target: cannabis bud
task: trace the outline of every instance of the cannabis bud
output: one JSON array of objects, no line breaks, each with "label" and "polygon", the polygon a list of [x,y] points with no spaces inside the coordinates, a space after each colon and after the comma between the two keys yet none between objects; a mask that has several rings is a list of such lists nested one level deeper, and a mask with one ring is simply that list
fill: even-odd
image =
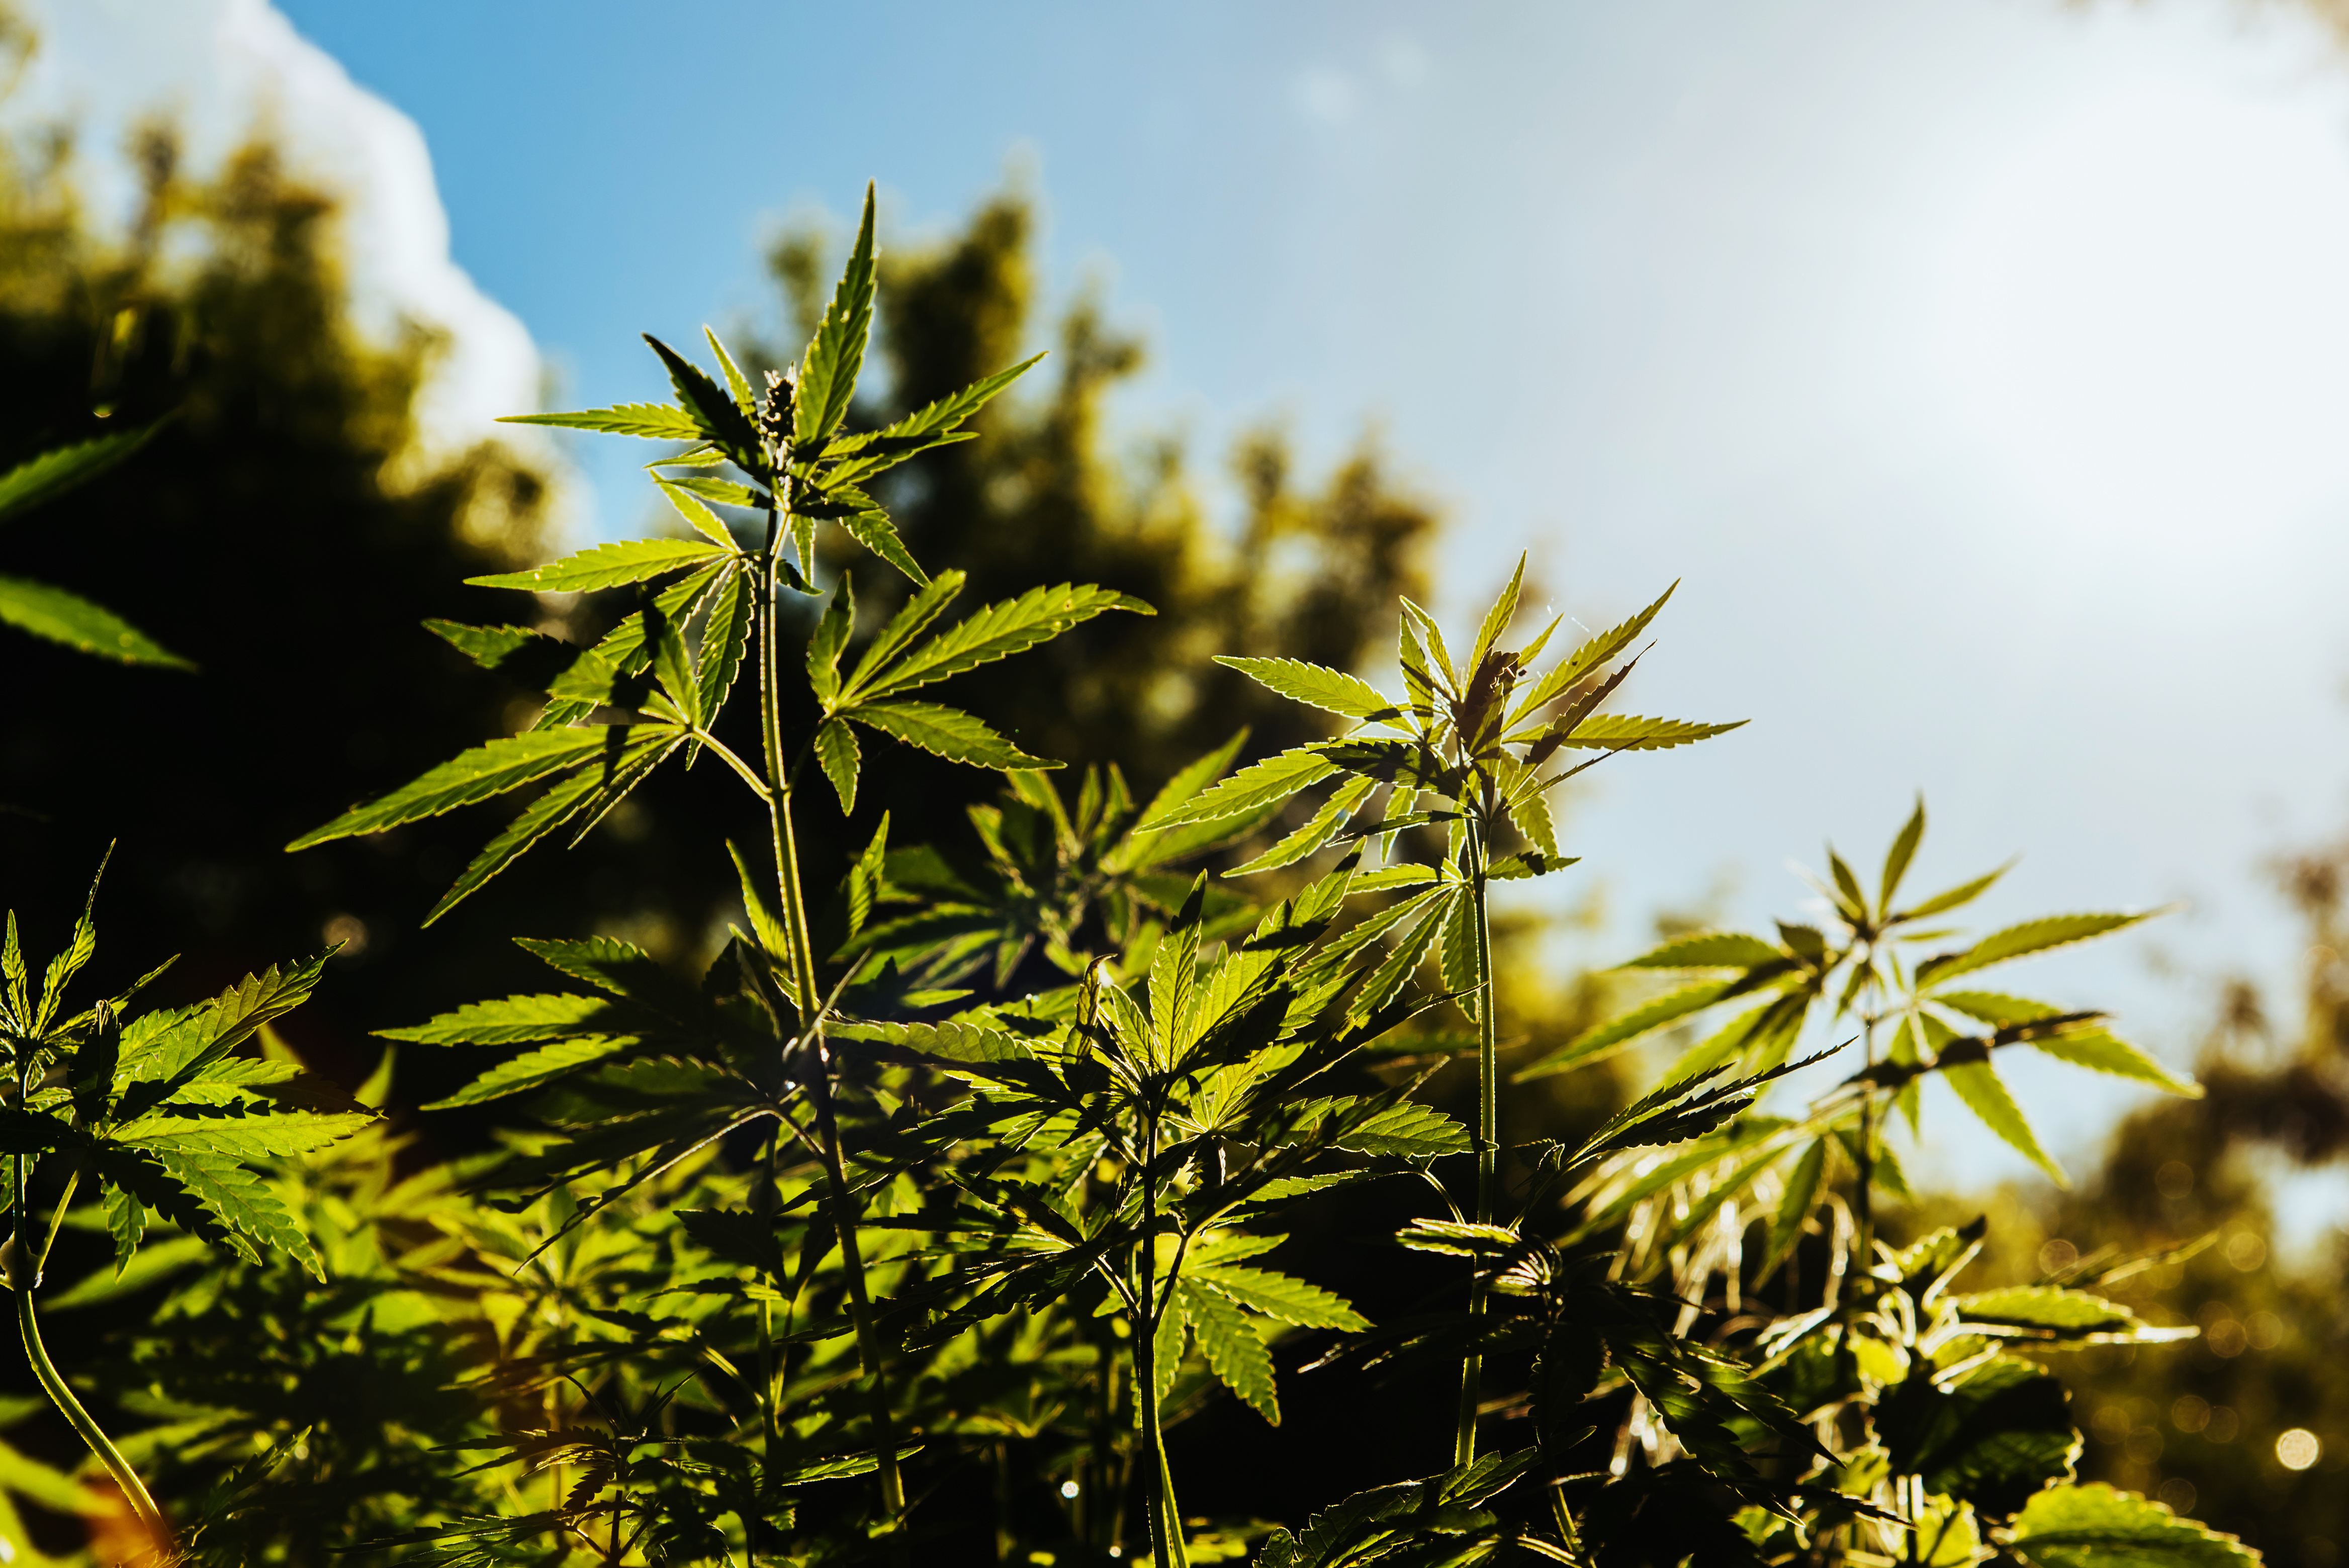
[{"label": "cannabis bud", "polygon": [[795,410],[795,386],[783,373],[770,369],[766,374],[767,390],[761,409],[760,427],[763,438],[779,451],[788,447],[794,423]]}]

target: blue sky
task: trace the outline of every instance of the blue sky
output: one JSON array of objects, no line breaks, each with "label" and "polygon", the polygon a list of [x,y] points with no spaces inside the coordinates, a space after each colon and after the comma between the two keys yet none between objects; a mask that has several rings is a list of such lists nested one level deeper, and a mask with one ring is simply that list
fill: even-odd
[{"label": "blue sky", "polygon": [[[1045,199],[1050,285],[1094,284],[1154,346],[1154,370],[1122,410],[1131,430],[1185,429],[1207,467],[1237,423],[1283,416],[1322,460],[1374,421],[1412,475],[1451,507],[1441,601],[1461,616],[1526,548],[1556,605],[1595,624],[1685,580],[1630,697],[1639,710],[1755,721],[1701,751],[1626,760],[1574,807],[1568,830],[1619,918],[1588,955],[1628,953],[1645,911],[1713,895],[1741,922],[1796,907],[1823,836],[1871,862],[1920,788],[1937,820],[1919,874],[1951,881],[2023,851],[1988,916],[2188,901],[2145,939],[2044,961],[2014,984],[2120,1007],[2140,1038],[2183,1062],[2204,1014],[2201,977],[2230,967],[2288,975],[2297,944],[2258,872],[2263,855],[2339,830],[2349,800],[2348,624],[2349,541],[2349,63],[2293,15],[2194,0],[2078,8],[2030,0],[1644,0],[1641,5],[894,5],[280,3],[295,29],[422,129],[458,265],[525,325],[574,403],[662,396],[638,330],[677,339],[769,308],[761,245],[788,211],[848,213],[872,177],[897,236],[938,232],[1018,168]],[[2128,1094],[2055,1067],[2019,1073],[2022,1092],[2075,1157]],[[602,531],[645,515],[626,453],[584,451]],[[1968,1175],[2013,1168],[1963,1141]]]}]

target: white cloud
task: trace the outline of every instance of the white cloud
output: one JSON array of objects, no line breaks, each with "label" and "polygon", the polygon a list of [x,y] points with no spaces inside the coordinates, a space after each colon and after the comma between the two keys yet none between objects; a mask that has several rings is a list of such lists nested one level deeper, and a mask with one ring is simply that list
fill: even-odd
[{"label": "white cloud", "polygon": [[0,105],[0,127],[15,129],[61,122],[78,134],[78,179],[99,222],[123,222],[139,196],[135,176],[121,153],[127,132],[145,118],[162,112],[179,126],[191,171],[204,174],[257,131],[277,140],[293,172],[335,191],[342,200],[343,245],[357,317],[364,330],[386,339],[407,319],[446,332],[450,347],[419,402],[419,436],[428,456],[460,449],[484,438],[504,438],[545,460],[550,449],[494,418],[538,406],[541,357],[522,321],[484,294],[450,257],[449,225],[422,132],[411,119],[354,83],[340,64],[304,37],[265,0],[34,0],[23,8],[41,41],[17,90]]}]

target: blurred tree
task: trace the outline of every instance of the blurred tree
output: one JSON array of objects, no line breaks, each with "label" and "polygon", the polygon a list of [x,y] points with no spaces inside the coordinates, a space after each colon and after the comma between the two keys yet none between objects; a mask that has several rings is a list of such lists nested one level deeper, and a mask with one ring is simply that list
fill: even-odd
[{"label": "blurred tree", "polygon": [[[2288,1256],[2273,1243],[2276,1177],[2290,1171],[2337,1170],[2349,1147],[2349,845],[2294,855],[2276,869],[2308,936],[2295,1016],[2274,1016],[2249,981],[2227,981],[2198,1072],[2205,1098],[2151,1104],[2122,1121],[2095,1175],[2046,1210],[2036,1258],[2024,1246],[2013,1272],[2025,1277],[2105,1253],[2125,1255],[2208,1242],[2195,1255],[2147,1270],[2120,1288],[2150,1316],[2199,1326],[2200,1336],[2175,1346],[2107,1346],[2058,1362],[2073,1385],[2087,1441],[2082,1473],[2150,1492],[2254,1543],[2283,1568],[2335,1568],[2349,1532],[2349,1314],[2338,1289],[2349,1250],[2333,1230],[2306,1256]],[[2296,1429],[2313,1435],[2316,1445],[2282,1439]]]},{"label": "blurred tree", "polygon": [[[12,644],[12,703],[0,739],[0,840],[16,902],[57,907],[119,836],[107,892],[112,953],[187,952],[170,989],[193,995],[273,954],[347,944],[326,999],[295,1026],[313,1041],[358,1045],[363,1025],[479,984],[464,942],[411,943],[407,933],[450,858],[429,830],[385,851],[292,864],[278,848],[311,818],[398,781],[420,760],[500,727],[511,692],[477,676],[417,622],[465,609],[458,577],[540,553],[549,476],[497,443],[437,460],[418,449],[412,405],[438,349],[423,331],[373,344],[354,329],[335,250],[334,200],[287,177],[267,148],[247,148],[208,181],[184,176],[170,133],[151,128],[134,148],[145,200],[119,242],[99,236],[75,199],[67,142],[0,153],[0,459],[175,415],[138,458],[73,495],[11,523],[10,568],[101,598],[196,662],[198,674],[102,665],[42,644]],[[397,1001],[382,958],[406,945]]]}]

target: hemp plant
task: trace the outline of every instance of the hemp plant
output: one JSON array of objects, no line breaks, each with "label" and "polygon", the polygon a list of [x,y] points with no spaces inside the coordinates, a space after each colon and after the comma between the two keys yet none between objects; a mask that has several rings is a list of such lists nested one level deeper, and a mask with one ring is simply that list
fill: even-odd
[{"label": "hemp plant", "polygon": [[[1286,659],[1220,657],[1273,691],[1351,721],[1344,735],[1283,752],[1143,824],[1161,830],[1267,809],[1316,786],[1334,785],[1307,822],[1231,875],[1273,870],[1304,859],[1341,838],[1378,838],[1392,851],[1405,830],[1440,826],[1447,839],[1420,886],[1373,918],[1378,929],[1398,934],[1391,964],[1399,981],[1434,952],[1445,990],[1477,1026],[1476,1223],[1495,1221],[1498,1147],[1498,1037],[1489,902],[1492,882],[1544,876],[1575,862],[1560,851],[1548,797],[1555,787],[1617,752],[1678,748],[1738,727],[1600,713],[1639,661],[1622,656],[1671,597],[1671,589],[1622,624],[1586,640],[1542,673],[1535,665],[1564,620],[1557,616],[1521,648],[1500,645],[1518,616],[1524,559],[1485,616],[1464,659],[1456,664],[1433,617],[1404,599],[1397,646],[1404,695],[1393,698],[1352,674]],[[1475,1459],[1481,1358],[1473,1337],[1464,1355],[1452,1459],[1460,1466]],[[1348,824],[1383,789],[1382,816],[1365,825]],[[1545,771],[1563,753],[1596,753],[1577,764]],[[1472,1284],[1471,1316],[1482,1317],[1485,1285]]]},{"label": "hemp plant", "polygon": [[[280,1253],[324,1277],[316,1251],[254,1165],[320,1150],[373,1122],[375,1115],[288,1060],[235,1054],[267,1024],[302,1004],[316,985],[327,954],[247,977],[207,1004],[129,1014],[130,1003],[171,965],[169,960],[123,991],[67,1012],[67,992],[96,954],[95,880],[82,913],[35,988],[13,910],[0,948],[0,1065],[6,1076],[0,1112],[0,1195],[12,1213],[11,1233],[0,1253],[27,1358],[43,1390],[112,1477],[160,1553],[172,1540],[169,1522],[121,1451],[82,1405],[45,1349],[34,1300],[50,1252],[78,1195],[96,1196],[111,1238],[118,1276],[136,1254],[152,1215],[253,1264]],[[44,1229],[34,1213],[35,1193],[55,1205]],[[37,1186],[45,1164],[64,1180]]]},{"label": "hemp plant", "polygon": [[[506,1170],[503,1179],[543,1189],[628,1170],[574,1212],[574,1226],[623,1192],[730,1138],[761,1139],[768,1174],[756,1199],[761,1224],[771,1218],[785,1146],[806,1148],[821,1167],[823,1230],[837,1247],[866,1397],[864,1446],[879,1475],[883,1521],[901,1528],[906,1507],[886,1365],[858,1228],[866,1197],[849,1171],[839,1103],[843,1067],[829,1026],[843,1009],[877,1015],[923,1001],[885,960],[823,945],[807,892],[793,804],[816,771],[853,810],[864,762],[860,730],[976,767],[1024,772],[1060,765],[1026,753],[973,715],[910,694],[1029,648],[1107,611],[1151,614],[1139,600],[1092,585],[1040,586],[937,629],[965,577],[922,569],[864,485],[919,453],[973,436],[967,422],[1036,361],[1012,366],[875,430],[846,429],[873,318],[876,285],[874,202],[869,189],[856,241],[824,315],[795,367],[756,393],[713,333],[714,376],[653,338],[676,402],[521,418],[521,421],[684,443],[651,464],[657,484],[698,536],[602,544],[536,571],[472,580],[485,587],[561,593],[643,584],[646,604],[589,648],[565,649],[533,729],[484,744],[294,841],[291,850],[387,829],[535,785],[548,786],[465,868],[428,923],[559,829],[577,841],[664,761],[715,756],[767,810],[769,862],[734,851],[750,920],[701,989],[678,984],[639,949],[605,938],[525,944],[593,993],[481,1003],[399,1036],[441,1043],[541,1045],[443,1103],[470,1103],[576,1082],[573,1134]],[[799,659],[786,660],[792,595],[818,596],[816,546],[829,523],[906,578],[911,595],[854,655],[857,604],[847,572],[840,573]],[[782,1461],[772,1317],[780,1267],[765,1267],[755,1400],[767,1458],[739,1508],[748,1539],[759,1542],[810,1467]],[[434,624],[435,632],[492,667],[549,640],[523,627]],[[862,933],[886,852],[886,820],[843,889],[846,935]],[[738,757],[715,730],[745,668],[757,703],[760,754]],[[795,665],[820,717],[806,735],[786,738],[784,681]],[[575,1532],[584,1501],[544,1525]],[[719,510],[752,518],[745,543]]]}]

